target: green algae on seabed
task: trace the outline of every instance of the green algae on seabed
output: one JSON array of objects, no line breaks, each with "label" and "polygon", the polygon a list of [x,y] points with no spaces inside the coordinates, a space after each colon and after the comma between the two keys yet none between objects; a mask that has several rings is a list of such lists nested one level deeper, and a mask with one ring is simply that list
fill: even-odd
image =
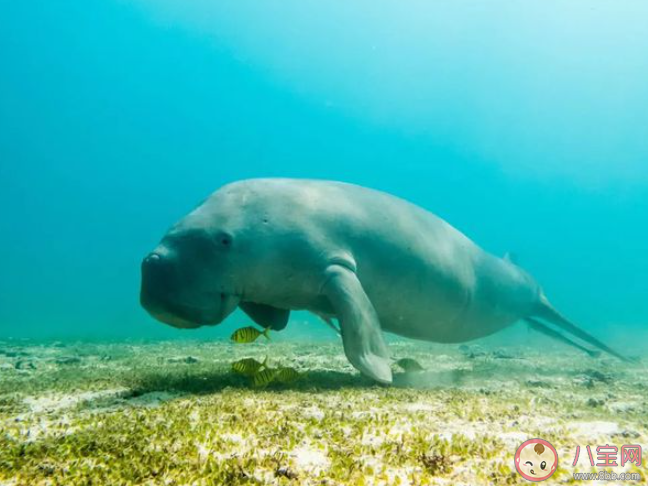
[{"label": "green algae on seabed", "polygon": [[[636,443],[646,446],[648,435],[648,375],[644,364],[629,366],[603,359],[591,360],[576,354],[550,354],[519,348],[506,350],[507,359],[498,358],[499,350],[471,350],[450,346],[397,342],[392,345],[394,355],[413,357],[429,371],[397,377],[397,384],[412,383],[420,388],[377,387],[359,375],[348,364],[338,344],[274,343],[278,364],[308,372],[308,378],[289,385],[273,384],[261,390],[251,389],[246,379],[231,372],[231,362],[247,356],[262,360],[268,348],[253,345],[241,347],[222,342],[163,342],[143,344],[78,344],[59,346],[6,342],[0,344],[0,485],[146,484],[150,485],[279,484],[525,484],[515,471],[512,457],[521,441],[531,437],[543,437],[556,447],[562,462],[552,481],[570,482],[575,446]],[[17,359],[33,362],[33,368],[15,369]],[[67,356],[79,357],[80,361],[59,359]],[[645,469],[636,469],[646,481]]]}]

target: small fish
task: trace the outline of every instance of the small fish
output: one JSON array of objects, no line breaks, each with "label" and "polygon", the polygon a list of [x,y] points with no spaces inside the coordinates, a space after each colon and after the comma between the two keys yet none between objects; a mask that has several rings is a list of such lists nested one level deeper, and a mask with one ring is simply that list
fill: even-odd
[{"label": "small fish", "polygon": [[264,364],[252,358],[245,358],[233,363],[232,364],[232,370],[237,373],[247,376],[252,376],[258,372],[264,365]]},{"label": "small fish", "polygon": [[253,375],[253,382],[254,386],[261,387],[266,386],[272,382],[273,382],[276,376],[277,370],[269,368],[267,368],[260,371]]},{"label": "small fish", "polygon": [[424,371],[424,369],[416,360],[409,358],[403,358],[395,362],[395,364],[406,372]]},{"label": "small fish", "polygon": [[298,371],[293,368],[289,367],[282,367],[276,370],[276,380],[282,383],[291,383],[295,381],[301,377],[301,375]]},{"label": "small fish", "polygon": [[263,335],[266,339],[270,340],[269,335],[270,328],[266,328],[264,331],[260,331],[256,328],[252,326],[248,326],[237,330],[231,335],[231,340],[237,343],[251,343],[255,341],[259,336]]}]

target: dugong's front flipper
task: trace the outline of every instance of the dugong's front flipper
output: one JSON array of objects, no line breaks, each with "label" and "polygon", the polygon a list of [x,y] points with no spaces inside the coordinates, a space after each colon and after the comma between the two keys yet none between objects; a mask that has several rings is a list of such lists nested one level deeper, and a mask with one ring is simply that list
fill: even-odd
[{"label": "dugong's front flipper", "polygon": [[339,320],[345,353],[351,364],[364,374],[381,383],[392,383],[392,375],[387,347],[383,339],[377,315],[375,310],[356,275],[353,271],[340,265],[332,265],[327,268],[327,280],[322,291],[328,298]]},{"label": "dugong's front flipper", "polygon": [[289,319],[290,311],[285,309],[281,309],[267,305],[249,302],[241,302],[239,306],[253,321],[263,327],[278,331],[285,328]]}]

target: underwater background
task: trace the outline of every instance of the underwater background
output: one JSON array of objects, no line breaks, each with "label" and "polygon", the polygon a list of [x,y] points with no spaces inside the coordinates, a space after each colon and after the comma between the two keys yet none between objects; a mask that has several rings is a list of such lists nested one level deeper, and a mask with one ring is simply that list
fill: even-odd
[{"label": "underwater background", "polygon": [[[30,0],[0,4],[0,256],[0,338],[73,339],[223,338],[246,319],[238,312],[220,327],[181,332],[154,321],[139,306],[140,261],[172,224],[222,184],[242,178],[272,176],[333,179],[365,185],[403,197],[439,215],[491,253],[515,252],[522,267],[536,277],[558,309],[588,330],[623,350],[645,352],[648,322],[648,2],[628,0],[514,1],[319,2],[300,0],[274,2],[230,1],[74,0],[44,3]],[[314,339],[333,335],[306,314],[296,316],[283,336]],[[494,338],[547,342],[545,338],[528,334],[519,326]],[[294,325],[308,319],[311,326]]]}]

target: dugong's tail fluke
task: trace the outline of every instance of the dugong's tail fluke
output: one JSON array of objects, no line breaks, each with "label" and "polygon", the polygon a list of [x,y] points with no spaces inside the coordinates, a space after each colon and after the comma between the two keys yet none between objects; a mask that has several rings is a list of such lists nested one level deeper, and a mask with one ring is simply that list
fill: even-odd
[{"label": "dugong's tail fluke", "polygon": [[536,315],[537,316],[555,325],[588,343],[626,362],[634,362],[630,359],[617,352],[567,319],[561,314],[551,305],[546,297],[542,294],[541,299],[541,305]]},{"label": "dugong's tail fluke", "polygon": [[600,356],[600,351],[590,349],[575,342],[565,336],[559,332],[549,327],[545,324],[532,317],[528,317],[524,319],[532,329],[538,332],[560,341],[566,344],[574,347],[588,354],[589,356],[594,358]]}]

